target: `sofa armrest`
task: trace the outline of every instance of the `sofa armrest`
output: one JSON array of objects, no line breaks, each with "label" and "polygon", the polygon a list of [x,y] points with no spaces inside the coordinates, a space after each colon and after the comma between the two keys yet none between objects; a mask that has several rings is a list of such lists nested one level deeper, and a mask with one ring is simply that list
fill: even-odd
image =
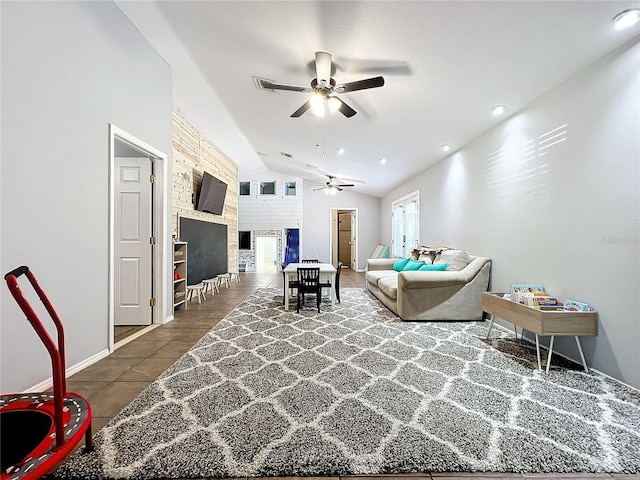
[{"label": "sofa armrest", "polygon": [[392,270],[393,266],[397,259],[390,259],[386,258],[384,259],[367,259],[366,264],[365,271],[382,270]]},{"label": "sofa armrest", "polygon": [[438,287],[455,286],[467,284],[466,276],[460,271],[403,271],[398,273],[398,287],[405,290],[422,289]]},{"label": "sofa armrest", "polygon": [[437,287],[458,286],[463,285],[473,280],[480,271],[484,265],[492,261],[487,257],[475,257],[463,270],[457,271],[404,271],[399,273],[398,278],[398,288],[409,289],[420,289]]}]

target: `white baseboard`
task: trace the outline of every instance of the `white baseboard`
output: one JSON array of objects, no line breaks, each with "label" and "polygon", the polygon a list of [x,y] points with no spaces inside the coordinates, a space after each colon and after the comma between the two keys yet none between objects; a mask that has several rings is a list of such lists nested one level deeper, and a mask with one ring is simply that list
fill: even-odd
[{"label": "white baseboard", "polygon": [[[109,349],[104,349],[98,353],[66,369],[66,378],[101,360],[109,355]],[[53,378],[51,376],[42,382],[28,389],[22,393],[37,392],[41,392],[50,389],[53,385]]]},{"label": "white baseboard", "polygon": [[174,320],[174,315],[169,315],[169,316],[165,318],[164,323],[164,324],[169,323],[169,322]]}]

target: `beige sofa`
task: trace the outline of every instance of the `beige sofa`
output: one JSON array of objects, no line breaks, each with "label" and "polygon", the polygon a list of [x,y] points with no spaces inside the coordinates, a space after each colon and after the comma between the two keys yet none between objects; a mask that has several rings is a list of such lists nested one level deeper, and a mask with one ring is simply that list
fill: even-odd
[{"label": "beige sofa", "polygon": [[392,268],[397,259],[368,259],[366,266],[366,285],[369,291],[391,310],[404,320],[454,321],[477,320],[483,319],[482,300],[482,292],[488,289],[491,265],[491,258],[468,255],[469,263],[460,270],[454,271],[405,271],[397,272]]}]

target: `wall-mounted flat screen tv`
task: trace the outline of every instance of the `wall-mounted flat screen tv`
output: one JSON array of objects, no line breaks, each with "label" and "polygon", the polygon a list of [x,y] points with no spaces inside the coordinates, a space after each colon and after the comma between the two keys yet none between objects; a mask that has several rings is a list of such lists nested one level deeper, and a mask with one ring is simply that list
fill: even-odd
[{"label": "wall-mounted flat screen tv", "polygon": [[218,215],[222,215],[227,188],[227,184],[206,172],[203,172],[203,176],[196,209],[200,211],[206,212]]}]

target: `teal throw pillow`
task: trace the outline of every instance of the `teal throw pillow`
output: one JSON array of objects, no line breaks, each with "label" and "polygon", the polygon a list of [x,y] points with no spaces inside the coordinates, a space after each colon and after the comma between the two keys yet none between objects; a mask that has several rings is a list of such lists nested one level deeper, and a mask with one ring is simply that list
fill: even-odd
[{"label": "teal throw pillow", "polygon": [[449,264],[444,263],[442,264],[434,264],[424,265],[419,268],[419,271],[446,271],[449,265]]},{"label": "teal throw pillow", "polygon": [[403,269],[410,260],[410,258],[400,258],[395,262],[392,269],[398,272],[402,271]]},{"label": "teal throw pillow", "polygon": [[404,267],[401,271],[416,271],[426,263],[423,261],[418,261],[410,260]]}]

